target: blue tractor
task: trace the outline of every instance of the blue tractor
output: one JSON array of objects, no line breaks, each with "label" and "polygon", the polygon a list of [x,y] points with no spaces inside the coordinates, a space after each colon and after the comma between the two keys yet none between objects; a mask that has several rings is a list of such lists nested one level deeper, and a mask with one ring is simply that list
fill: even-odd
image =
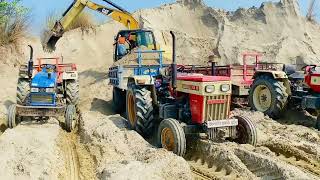
[{"label": "blue tractor", "polygon": [[50,117],[56,117],[65,116],[65,128],[69,133],[76,127],[77,121],[77,106],[79,102],[79,89],[77,68],[75,64],[64,64],[60,62],[61,58],[38,58],[38,63],[34,66],[33,57],[33,48],[29,45],[31,50],[29,64],[20,66],[19,77],[17,87],[17,104],[10,105],[7,120],[7,125],[10,129],[16,127],[26,117],[33,117],[38,120],[47,119]]}]

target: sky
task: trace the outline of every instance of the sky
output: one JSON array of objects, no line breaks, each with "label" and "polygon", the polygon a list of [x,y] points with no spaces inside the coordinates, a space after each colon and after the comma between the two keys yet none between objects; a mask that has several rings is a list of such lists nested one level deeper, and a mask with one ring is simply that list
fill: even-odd
[{"label": "sky", "polygon": [[[30,23],[32,28],[30,30],[32,34],[38,35],[44,25],[47,15],[53,12],[57,12],[62,13],[74,0],[22,0],[22,4],[27,7],[31,9],[31,16],[32,18]],[[235,10],[240,7],[248,8],[254,6],[259,7],[263,1],[267,0],[205,0],[205,3],[209,6],[217,8],[222,8],[230,11]],[[148,8],[160,6],[161,4],[170,3],[174,2],[176,0],[134,0],[136,1],[130,0],[114,0],[115,3],[124,8],[130,12],[133,12],[138,9],[144,8]],[[305,15],[308,8],[309,0],[299,0],[301,12]],[[106,3],[101,0],[91,0],[102,5],[106,5]],[[102,17],[102,15],[97,15],[98,19],[102,21],[108,17]],[[280,1],[278,0],[268,0],[271,1]]]}]

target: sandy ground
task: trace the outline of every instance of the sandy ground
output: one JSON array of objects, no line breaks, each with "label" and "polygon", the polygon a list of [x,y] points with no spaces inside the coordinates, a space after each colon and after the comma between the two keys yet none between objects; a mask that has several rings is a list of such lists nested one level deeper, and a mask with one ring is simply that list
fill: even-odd
[{"label": "sandy ground", "polygon": [[[46,124],[27,122],[12,130],[6,130],[0,137],[0,172],[2,179],[192,179],[236,179],[320,179],[320,133],[313,128],[316,119],[304,112],[290,112],[281,120],[275,121],[258,113],[236,109],[233,113],[249,116],[257,125],[259,137],[257,147],[226,142],[219,143],[204,141],[196,141],[190,144],[185,160],[161,149],[156,149],[136,133],[127,129],[126,120],[113,112],[111,108],[111,88],[108,84],[107,74],[108,68],[112,63],[112,48],[113,36],[122,26],[114,22],[110,22],[86,33],[77,30],[66,33],[58,44],[57,51],[49,56],[63,55],[65,62],[73,62],[78,64],[80,77],[82,118],[78,134],[66,134],[59,126],[55,119]],[[171,49],[171,39],[168,30],[173,30],[177,33],[178,62],[186,64],[206,64],[208,55],[216,53],[221,56],[221,64],[240,61],[242,51],[257,51],[265,53],[266,59],[281,62],[303,61],[308,62],[317,62],[315,57],[319,52],[319,26],[306,21],[299,14],[298,7],[295,1],[283,0],[279,3],[265,3],[259,8],[242,9],[232,12],[207,7],[199,0],[184,0],[177,3],[139,11],[134,14],[144,19],[144,26],[153,29],[163,49]],[[25,62],[28,57],[28,48],[22,48],[22,54],[9,53],[7,60],[2,60],[0,67],[0,131],[4,132],[7,107],[15,101],[18,62]],[[23,43],[34,45],[36,56],[48,56],[41,48],[40,40],[33,39]],[[183,20],[188,16],[188,21]]]}]

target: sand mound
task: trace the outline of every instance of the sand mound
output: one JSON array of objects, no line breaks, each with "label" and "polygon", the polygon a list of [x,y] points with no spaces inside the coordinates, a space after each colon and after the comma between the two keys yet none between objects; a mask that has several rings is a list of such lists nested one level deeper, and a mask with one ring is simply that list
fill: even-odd
[{"label": "sand mound", "polygon": [[[207,64],[208,56],[214,53],[221,56],[221,64],[242,62],[242,53],[255,51],[264,53],[264,61],[290,63],[302,62],[311,63],[318,63],[317,55],[320,53],[320,48],[319,44],[320,36],[318,32],[319,25],[307,21],[300,13],[299,7],[296,0],[282,0],[276,3],[268,2],[264,3],[258,8],[254,7],[247,9],[241,8],[233,12],[207,7],[201,0],[181,0],[176,3],[164,5],[160,7],[140,10],[133,14],[141,20],[144,28],[152,29],[160,46],[169,53],[166,57],[170,57],[172,41],[169,31],[171,30],[175,32],[177,37],[177,49],[178,63],[187,64]],[[96,28],[88,33],[84,33],[79,30],[67,32],[57,45],[56,55],[63,54],[67,62],[77,62],[81,68],[90,66],[90,67],[113,64],[113,38],[120,29],[126,29],[117,22],[112,21]]]},{"label": "sand mound", "polygon": [[52,124],[47,124],[43,125],[37,124],[38,125],[24,126],[22,125],[13,130],[8,130],[0,136],[0,155],[1,161],[0,160],[1,171],[0,169],[1,179],[58,179],[64,172],[62,168],[63,166],[64,160],[59,150],[56,145],[56,141],[58,138],[60,126]]},{"label": "sand mound", "polygon": [[240,61],[242,52],[255,51],[264,53],[267,61],[289,63],[297,61],[318,62],[316,57],[320,51],[318,43],[319,36],[318,29],[318,25],[308,22],[302,17],[296,0],[282,0],[278,3],[272,3],[270,2],[262,4],[260,8],[253,7],[249,9],[240,8],[234,12],[230,12],[205,6],[203,2],[198,0],[185,0],[173,4],[167,5],[157,8],[142,10],[137,13],[142,16],[145,21],[144,26],[154,30],[160,43],[166,46],[170,46],[171,42],[169,30],[175,31],[178,35],[178,62],[186,64],[195,64],[195,60],[199,63],[203,64],[208,60],[208,56],[215,52],[221,56],[221,64],[228,63],[234,63]]},{"label": "sand mound", "polygon": [[85,143],[89,143],[90,152],[94,157],[97,162],[98,177],[102,179],[181,179],[191,179],[191,173],[188,165],[182,158],[175,155],[162,149],[155,149],[139,135],[134,131],[127,131],[127,121],[118,115],[110,116],[105,116],[99,113],[93,112],[83,113],[83,138]]}]

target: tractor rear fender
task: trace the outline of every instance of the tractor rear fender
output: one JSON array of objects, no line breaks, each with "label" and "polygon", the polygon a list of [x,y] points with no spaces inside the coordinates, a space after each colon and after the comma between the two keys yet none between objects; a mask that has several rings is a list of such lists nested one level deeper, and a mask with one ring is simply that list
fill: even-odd
[{"label": "tractor rear fender", "polygon": [[76,71],[66,71],[68,72],[63,72],[62,77],[63,80],[77,80],[78,78],[78,72]]},{"label": "tractor rear fender", "polygon": [[135,76],[131,76],[131,78],[129,78],[128,83],[129,81],[134,82],[135,85],[144,86],[150,85],[154,85],[154,78],[152,76],[146,75],[139,75]]},{"label": "tractor rear fender", "polygon": [[128,85],[130,84],[134,84],[134,85],[142,87],[146,87],[150,92],[151,90],[152,101],[153,99],[153,104],[156,105],[157,99],[156,90],[154,84],[154,78],[152,76],[146,75],[139,75],[137,76],[132,76],[128,78]]},{"label": "tractor rear fender", "polygon": [[286,88],[286,93],[290,96],[292,94],[291,91],[290,82],[285,72],[283,71],[278,71],[262,70],[258,70],[260,71],[256,71],[253,77],[253,79],[255,79],[260,76],[267,76],[271,77],[276,80],[283,82],[283,83]]}]

